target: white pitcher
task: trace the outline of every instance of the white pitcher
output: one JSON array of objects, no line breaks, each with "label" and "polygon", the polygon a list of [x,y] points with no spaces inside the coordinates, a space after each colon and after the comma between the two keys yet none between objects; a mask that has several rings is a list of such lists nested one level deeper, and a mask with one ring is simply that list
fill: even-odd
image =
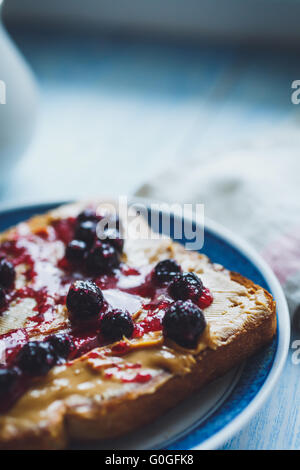
[{"label": "white pitcher", "polygon": [[4,28],[1,18],[1,6],[4,0],[0,0],[0,187],[5,180],[5,178],[12,169],[17,159],[21,157],[30,141],[35,126],[37,110],[37,97],[36,88],[33,76],[27,64],[12,42]]}]

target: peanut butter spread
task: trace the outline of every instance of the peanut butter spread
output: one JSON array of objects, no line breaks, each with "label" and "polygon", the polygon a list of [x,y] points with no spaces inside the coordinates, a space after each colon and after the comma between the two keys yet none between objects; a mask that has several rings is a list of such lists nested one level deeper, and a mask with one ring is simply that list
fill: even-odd
[{"label": "peanut butter spread", "polygon": [[[166,238],[157,240],[126,240],[122,260],[125,268],[117,280],[105,279],[101,285],[105,300],[115,308],[127,308],[138,327],[149,323],[149,306],[154,300],[139,288],[143,283],[158,261],[171,257],[180,264],[183,270],[196,273],[212,294],[214,300],[204,311],[207,326],[195,350],[185,349],[170,341],[164,340],[161,329],[156,327],[143,330],[143,334],[108,345],[97,344],[93,338],[76,338],[79,356],[65,364],[55,366],[46,376],[33,379],[30,385],[12,407],[0,416],[0,439],[6,439],[23,430],[46,426],[55,410],[67,415],[75,409],[80,413],[88,413],[90,407],[127,394],[132,400],[141,393],[152,393],[174,375],[184,375],[190,372],[203,351],[207,348],[215,349],[225,344],[248,325],[266,316],[270,309],[265,291],[261,288],[251,289],[233,279],[230,273],[222,267],[211,263],[207,257],[198,253],[185,251],[182,246]],[[20,256],[20,262],[16,267],[16,288],[23,296],[12,295],[7,309],[0,315],[0,364],[8,360],[7,351],[29,340],[40,339],[58,331],[70,331],[70,321],[64,301],[57,300],[57,293],[63,299],[70,284],[65,277],[60,261],[64,257],[65,243],[55,232],[53,222],[74,218],[83,207],[71,204],[22,225],[2,236],[1,242],[18,239],[18,247],[14,256]],[[161,320],[164,303],[170,301],[164,293],[160,293],[151,312],[151,319]],[[42,313],[36,308],[42,305],[43,322],[39,319]],[[30,266],[30,258],[35,260],[34,267]],[[85,350],[86,341],[89,341],[89,349]],[[46,285],[47,297],[42,293]],[[34,268],[35,276],[29,275]],[[35,296],[30,289],[34,289]]]}]

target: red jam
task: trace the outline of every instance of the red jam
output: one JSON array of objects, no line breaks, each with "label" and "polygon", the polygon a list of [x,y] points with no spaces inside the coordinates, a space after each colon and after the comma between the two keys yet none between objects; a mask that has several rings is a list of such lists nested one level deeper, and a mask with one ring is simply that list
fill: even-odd
[{"label": "red jam", "polygon": [[151,374],[145,373],[137,373],[134,377],[130,378],[125,378],[125,377],[120,380],[125,383],[130,383],[134,382],[141,383],[145,383],[151,380],[152,377]]},{"label": "red jam", "polygon": [[[13,290],[6,295],[8,303],[21,301],[27,298],[31,298],[35,300],[34,314],[28,318],[24,327],[16,329],[0,336],[0,355],[0,367],[12,366],[16,355],[22,346],[28,342],[33,335],[43,334],[45,337],[58,331],[54,322],[57,318],[57,306],[65,306],[66,295],[71,284],[77,279],[90,278],[85,273],[74,270],[63,256],[65,245],[71,241],[73,237],[76,218],[69,218],[61,220],[54,221],[51,226],[40,230],[36,233],[16,234],[11,240],[3,242],[0,246],[0,257],[4,257],[11,261],[14,266],[24,265],[24,276],[29,285]],[[109,301],[115,308],[126,307],[130,313],[134,313],[141,308],[148,313],[141,321],[136,322],[133,337],[140,338],[146,333],[162,330],[162,320],[165,311],[173,300],[168,295],[166,286],[157,286],[152,280],[151,273],[143,273],[122,263],[120,267],[111,275],[104,275],[93,279],[107,297],[106,309]],[[67,333],[72,339],[75,346],[68,360],[72,360],[90,351],[89,357],[93,358],[93,349],[106,344],[101,338],[98,321],[86,326],[84,331],[78,326],[71,324],[68,319],[58,325],[59,330]],[[0,410],[5,411],[26,389],[30,385],[27,379],[23,377],[18,386],[9,399],[4,399]],[[131,382],[144,383],[152,379],[150,374],[139,371],[135,374],[119,376],[122,382]],[[199,308],[205,309],[214,301],[209,289],[204,289],[199,301]],[[125,355],[130,348],[127,342],[121,340],[111,348],[114,355]],[[130,369],[140,368],[140,364],[127,364],[125,368]],[[106,377],[113,376],[113,371],[107,370]],[[58,257],[57,252],[62,253]],[[4,313],[4,308],[0,315]]]},{"label": "red jam", "polygon": [[72,218],[70,217],[66,219],[60,219],[53,222],[52,221],[52,225],[55,231],[56,237],[57,240],[61,240],[64,244],[67,244],[72,240],[74,233],[76,221],[76,218]]},{"label": "red jam", "polygon": [[137,363],[133,364],[127,363],[121,366],[117,364],[113,364],[112,367],[108,368],[104,374],[105,378],[109,379],[114,378],[120,379],[119,380],[124,383],[144,383],[148,382],[152,378],[151,374],[144,372],[139,372],[132,374],[131,370],[140,369],[142,364]]},{"label": "red jam", "polygon": [[198,306],[202,309],[208,308],[212,303],[213,301],[213,297],[209,289],[208,288],[204,288],[202,292],[201,296],[198,302]]},{"label": "red jam", "polygon": [[115,354],[119,355],[123,355],[127,353],[129,351],[130,347],[127,342],[123,341],[120,341],[120,342],[113,346],[112,348],[112,352]]}]

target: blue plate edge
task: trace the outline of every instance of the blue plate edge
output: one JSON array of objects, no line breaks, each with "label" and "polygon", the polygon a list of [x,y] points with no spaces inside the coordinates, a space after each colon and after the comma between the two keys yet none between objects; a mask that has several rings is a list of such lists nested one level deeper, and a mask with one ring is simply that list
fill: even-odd
[{"label": "blue plate edge", "polygon": [[[0,221],[3,216],[11,215],[19,217],[20,213],[25,215],[20,219],[14,220],[8,225],[11,226],[36,214],[41,214],[47,211],[55,208],[70,201],[54,201],[52,202],[44,202],[40,204],[35,204],[35,203],[27,205],[8,208],[0,208]],[[215,436],[213,435],[197,443],[193,442],[189,446],[185,445],[183,447],[183,443],[189,436],[188,430],[183,439],[175,441],[168,447],[170,450],[181,449],[186,449],[204,446],[204,448],[216,448],[216,445],[208,445],[209,441]],[[278,355],[278,346],[281,336],[279,326],[280,322],[278,318],[278,324],[277,328],[278,333],[274,341],[276,342],[274,352],[271,363],[269,365],[268,371],[261,384],[261,388],[263,388],[265,383],[267,382],[275,361]],[[227,233],[227,240],[223,233],[217,233],[217,236],[222,238],[224,242],[232,246],[232,241],[233,240],[228,240],[228,236],[235,237],[241,244],[241,240],[236,237],[226,229],[224,229]],[[205,229],[212,232],[216,235],[216,225],[220,230],[220,226],[209,220],[208,226],[213,225],[214,229]],[[281,351],[281,368],[283,367],[288,348],[285,347],[286,351]],[[229,426],[231,419],[229,423],[221,427],[221,429],[216,431],[218,435]],[[285,331],[285,341],[282,342],[286,344],[289,342],[289,331]],[[246,254],[235,244],[238,242],[233,242],[237,251],[243,256]],[[245,408],[247,408],[260,392],[259,389],[253,396],[253,397]],[[231,437],[232,433],[227,435],[227,436],[218,441],[223,442]],[[281,299],[282,306],[287,308],[285,299]],[[266,282],[269,289],[275,297],[275,294],[267,281]],[[234,418],[235,422],[240,415],[243,414],[243,410]],[[235,429],[235,433],[243,425],[240,425],[240,427]],[[255,264],[255,268],[260,271],[259,267]],[[252,264],[254,264],[251,259],[247,258]],[[281,344],[281,349],[284,348],[284,344]],[[267,276],[263,276],[265,280]],[[274,349],[274,345],[272,342],[272,346]],[[273,378],[273,386],[274,384],[274,376]],[[277,379],[279,375],[277,372]],[[272,273],[273,278],[275,277]]]}]

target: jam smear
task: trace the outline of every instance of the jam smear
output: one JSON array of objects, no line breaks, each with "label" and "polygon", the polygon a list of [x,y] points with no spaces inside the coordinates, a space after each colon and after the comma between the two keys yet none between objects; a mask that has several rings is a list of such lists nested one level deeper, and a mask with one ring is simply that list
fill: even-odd
[{"label": "jam smear", "polygon": [[201,295],[198,301],[198,306],[202,309],[208,308],[212,303],[213,301],[213,297],[209,289],[204,287]]},{"label": "jam smear", "polygon": [[13,330],[7,333],[0,336],[0,345],[5,345],[5,361],[7,365],[13,363],[15,357],[19,350],[28,342],[29,338],[28,334],[25,328],[21,329]]},{"label": "jam smear", "polygon": [[[34,336],[40,334],[45,337],[52,332],[46,333],[55,324],[57,307],[65,308],[67,292],[71,284],[78,280],[92,280],[105,294],[105,290],[113,290],[120,293],[124,292],[141,300],[142,317],[135,320],[133,338],[141,338],[144,334],[161,330],[165,311],[174,300],[168,295],[168,285],[158,285],[153,279],[152,272],[144,273],[123,263],[109,274],[105,274],[94,277],[85,271],[71,265],[64,255],[56,258],[54,254],[59,246],[64,248],[73,239],[76,225],[76,218],[71,217],[64,219],[56,220],[46,229],[42,229],[35,233],[19,234],[15,232],[8,241],[4,241],[0,246],[0,257],[6,257],[15,267],[23,265],[22,272],[26,281],[25,285],[7,292],[7,305],[0,311],[0,315],[4,313],[10,303],[17,303],[29,298],[34,299],[36,305],[22,328],[18,328],[6,334],[0,335],[0,367],[15,367],[15,359],[20,349]],[[71,322],[67,315],[65,323],[59,323],[59,331],[67,334],[71,339],[74,345],[67,363],[89,352],[89,357],[93,358],[93,349],[107,344],[101,333],[98,320],[94,321],[82,328]],[[30,385],[31,381],[21,374],[16,385],[11,393],[1,401],[0,412],[5,412],[27,389]],[[140,371],[133,375],[119,377],[122,382],[147,383],[151,378],[151,374]],[[128,353],[130,346],[127,341],[122,340],[111,347],[111,352],[116,355],[122,356]],[[201,309],[205,309],[212,303],[213,299],[209,289],[204,288],[198,304]],[[128,369],[139,369],[141,364],[125,364]],[[106,377],[113,376],[113,372],[108,369]],[[109,307],[106,302],[102,310],[107,311]]]},{"label": "jam smear", "polygon": [[19,265],[26,265],[26,270],[24,273],[27,281],[32,281],[36,275],[35,266],[35,262],[32,255],[28,250],[28,242],[26,245],[17,239],[13,239],[8,241],[3,242],[0,248],[0,258],[4,257],[8,259],[15,267]]},{"label": "jam smear", "polygon": [[123,383],[130,383],[134,382],[139,383],[145,383],[151,380],[152,379],[152,375],[148,373],[137,373],[134,377],[130,378],[125,378],[125,377],[121,379]]},{"label": "jam smear", "polygon": [[113,346],[112,347],[112,352],[118,355],[123,355],[127,353],[130,349],[130,348],[129,344],[125,341],[120,341],[120,342]]},{"label": "jam smear", "polygon": [[65,244],[68,244],[73,238],[75,228],[76,224],[76,218],[70,217],[69,218],[56,220],[52,222],[52,227],[54,228],[56,235],[56,239],[61,241]]}]

